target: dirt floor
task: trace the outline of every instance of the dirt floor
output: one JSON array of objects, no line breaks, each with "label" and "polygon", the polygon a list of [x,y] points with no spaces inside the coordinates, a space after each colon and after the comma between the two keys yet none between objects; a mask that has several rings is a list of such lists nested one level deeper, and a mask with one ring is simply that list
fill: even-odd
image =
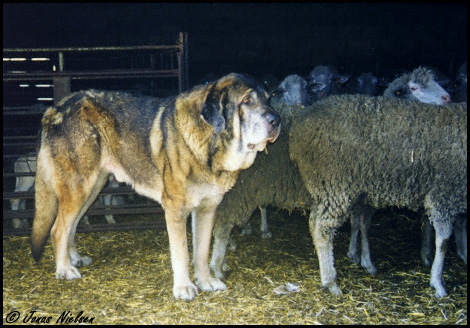
[{"label": "dirt floor", "polygon": [[[90,266],[80,268],[82,279],[70,281],[56,280],[51,241],[49,241],[40,264],[34,264],[29,247],[29,237],[3,236],[3,323],[30,323],[34,321],[53,323],[68,323],[91,322],[95,324],[388,324],[467,324],[467,267],[456,255],[453,237],[448,250],[444,270],[444,278],[449,296],[439,299],[434,298],[435,292],[429,285],[430,269],[420,263],[420,223],[415,216],[397,210],[380,212],[374,218],[370,233],[372,258],[379,272],[376,276],[369,276],[365,270],[350,262],[346,255],[349,241],[349,224],[345,224],[335,237],[335,258],[339,285],[343,293],[341,297],[334,297],[321,289],[318,262],[308,230],[307,217],[295,212],[276,211],[268,208],[268,219],[273,238],[269,240],[261,240],[259,229],[254,229],[254,235],[242,236],[239,229],[232,234],[239,248],[228,252],[227,262],[231,270],[225,280],[228,290],[216,292],[203,292],[192,302],[174,300],[172,293],[172,277],[167,232],[162,230],[86,233],[77,234],[77,244],[80,252],[92,257],[94,261]],[[288,283],[297,284],[300,290],[281,295],[274,292]],[[260,214],[258,210],[253,216],[253,228],[258,227]],[[133,218],[116,216],[117,221]]]}]

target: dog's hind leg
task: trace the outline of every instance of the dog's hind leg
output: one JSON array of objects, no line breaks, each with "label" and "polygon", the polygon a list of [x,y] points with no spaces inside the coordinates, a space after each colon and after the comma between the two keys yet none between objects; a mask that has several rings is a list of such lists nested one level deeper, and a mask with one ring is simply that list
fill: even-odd
[{"label": "dog's hind leg", "polygon": [[[32,254],[35,260],[39,261],[40,258],[49,233],[56,217],[57,213],[57,202],[58,200],[49,179],[47,179],[46,167],[39,165],[36,176],[35,189],[35,208],[31,241],[31,246]],[[44,151],[40,151],[38,158],[44,155]]]},{"label": "dog's hind leg", "polygon": [[100,189],[94,187],[104,178],[97,172],[84,181],[76,176],[69,176],[67,180],[60,181],[57,185],[57,193],[59,202],[57,218],[51,232],[56,263],[56,278],[69,280],[82,277],[75,265],[87,264],[91,263],[91,259],[87,257],[81,257],[77,251],[73,241],[76,228],[78,222],[94,199],[92,196],[96,196]]},{"label": "dog's hind leg", "polygon": [[68,247],[70,259],[73,266],[90,265],[92,262],[92,258],[87,256],[80,256],[76,248],[74,240],[76,229],[80,220],[88,209],[89,207],[94,201],[106,183],[108,179],[109,173],[100,172],[98,176],[97,180],[90,195],[80,211],[72,227],[68,241]]}]

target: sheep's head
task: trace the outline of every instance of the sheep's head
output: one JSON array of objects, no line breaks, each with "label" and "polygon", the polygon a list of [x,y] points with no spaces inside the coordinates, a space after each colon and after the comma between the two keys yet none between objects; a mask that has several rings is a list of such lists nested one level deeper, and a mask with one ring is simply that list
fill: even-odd
[{"label": "sheep's head", "polygon": [[419,67],[405,77],[401,77],[406,83],[393,91],[395,97],[418,101],[424,103],[444,105],[450,102],[450,96],[439,83],[436,82],[434,75],[431,70],[425,68]]}]

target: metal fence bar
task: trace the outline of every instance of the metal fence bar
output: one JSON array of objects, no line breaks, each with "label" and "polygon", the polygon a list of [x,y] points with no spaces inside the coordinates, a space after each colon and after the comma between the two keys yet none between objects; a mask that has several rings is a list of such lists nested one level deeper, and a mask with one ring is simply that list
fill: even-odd
[{"label": "metal fence bar", "polygon": [[[155,229],[160,230],[166,228],[166,222],[161,220],[159,221],[150,222],[128,223],[117,223],[113,225],[105,224],[96,224],[88,226],[84,225],[80,225],[76,228],[78,233],[89,232],[112,231],[121,231],[138,230]],[[4,228],[3,231],[3,235],[31,235],[31,228],[22,229]]]}]

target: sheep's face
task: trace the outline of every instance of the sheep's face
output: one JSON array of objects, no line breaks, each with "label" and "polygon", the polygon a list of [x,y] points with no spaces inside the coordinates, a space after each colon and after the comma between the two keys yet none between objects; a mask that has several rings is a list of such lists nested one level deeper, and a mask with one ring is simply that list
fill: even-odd
[{"label": "sheep's face", "polygon": [[408,86],[411,96],[417,100],[424,103],[435,104],[440,105],[444,105],[450,102],[450,96],[438,83],[431,79],[426,85],[418,83],[414,81],[409,81]]},{"label": "sheep's face", "polygon": [[378,82],[378,78],[373,75],[373,74],[369,72],[370,73],[363,73],[355,80],[357,81],[356,88],[356,93],[362,94],[366,94],[371,96],[375,96],[376,94]]},{"label": "sheep's face", "polygon": [[289,82],[281,85],[283,87],[285,102],[289,105],[305,105],[307,98],[307,84],[305,80],[299,78],[298,80],[292,81],[287,81]]}]

